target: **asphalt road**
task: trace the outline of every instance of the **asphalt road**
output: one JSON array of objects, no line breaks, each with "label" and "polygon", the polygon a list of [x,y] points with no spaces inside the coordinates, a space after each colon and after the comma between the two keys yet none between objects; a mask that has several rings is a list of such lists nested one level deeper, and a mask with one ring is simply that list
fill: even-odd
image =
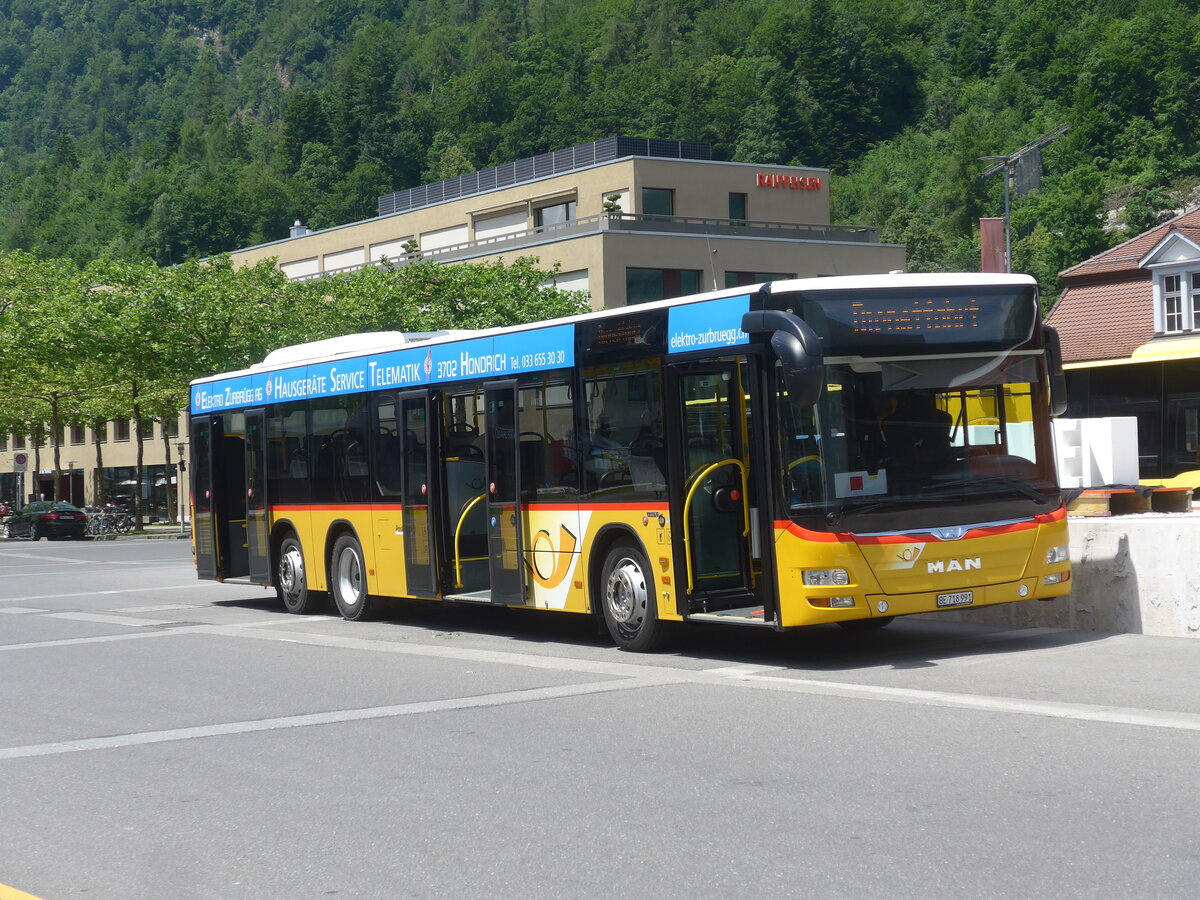
[{"label": "asphalt road", "polygon": [[536,612],[410,603],[375,624],[288,616],[259,588],[198,582],[185,541],[126,540],[101,544],[0,542],[0,899],[17,889],[41,898],[590,897],[1195,897],[1200,873],[1200,645],[1192,640],[901,620],[880,634],[850,635],[831,627],[781,635],[752,629],[690,628],[668,653],[646,657],[618,652],[586,620]]}]

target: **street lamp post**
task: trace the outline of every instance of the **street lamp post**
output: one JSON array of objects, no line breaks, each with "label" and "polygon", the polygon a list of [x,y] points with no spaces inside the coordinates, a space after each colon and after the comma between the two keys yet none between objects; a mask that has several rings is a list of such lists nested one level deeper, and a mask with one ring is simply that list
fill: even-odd
[{"label": "street lamp post", "polygon": [[176,485],[179,504],[180,515],[179,517],[181,534],[186,532],[185,523],[185,514],[186,506],[183,488],[184,473],[186,469],[184,456],[187,445],[181,442],[176,445],[177,453],[177,474]]},{"label": "street lamp post", "polygon": [[73,487],[73,473],[75,461],[70,459],[67,463],[68,487],[68,503],[74,506]]}]

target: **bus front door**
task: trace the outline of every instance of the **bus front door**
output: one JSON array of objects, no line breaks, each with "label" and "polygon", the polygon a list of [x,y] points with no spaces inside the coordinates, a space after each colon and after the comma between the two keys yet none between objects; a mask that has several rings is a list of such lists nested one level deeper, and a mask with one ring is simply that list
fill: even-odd
[{"label": "bus front door", "polygon": [[247,411],[245,415],[245,472],[247,565],[249,580],[256,584],[272,584],[266,467],[267,458],[266,427],[264,410]]},{"label": "bus front door", "polygon": [[518,400],[515,380],[485,384],[486,438],[486,462],[485,479],[487,538],[492,604],[518,605],[525,603],[525,577],[522,552],[519,435],[517,427]]},{"label": "bus front door", "polygon": [[750,464],[762,454],[754,452],[748,393],[750,389],[748,360],[675,365],[670,367],[669,390],[680,428],[668,429],[673,465],[682,489],[673,493],[673,520],[683,526],[672,530],[678,558],[683,560],[682,571],[676,570],[687,590],[689,613],[700,613],[760,606],[754,595]]},{"label": "bus front door", "polygon": [[399,395],[398,439],[402,448],[400,460],[403,541],[407,596],[426,598],[435,597],[438,591],[437,570],[432,514],[434,491],[429,477],[433,470],[431,456],[430,397],[424,392],[412,392]]}]

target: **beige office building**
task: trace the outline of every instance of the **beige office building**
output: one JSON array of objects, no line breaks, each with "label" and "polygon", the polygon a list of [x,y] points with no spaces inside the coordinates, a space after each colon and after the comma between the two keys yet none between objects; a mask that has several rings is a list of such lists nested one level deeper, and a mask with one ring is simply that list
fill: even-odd
[{"label": "beige office building", "polygon": [[595,308],[612,307],[785,277],[882,273],[905,268],[904,247],[879,243],[875,228],[830,225],[829,172],[824,169],[712,161],[709,145],[702,143],[613,137],[380,197],[378,217],[312,233],[298,224],[293,237],[234,252],[234,261],[245,265],[276,257],[283,272],[298,280],[349,271],[387,259],[400,266],[415,253],[440,262],[482,262],[536,255],[544,267],[559,265],[558,287],[590,290]]},{"label": "beige office building", "polygon": [[[416,255],[441,262],[483,262],[533,255],[546,269],[558,263],[557,287],[590,290],[595,308],[619,306],[781,278],[878,273],[905,269],[904,247],[880,243],[875,228],[830,225],[829,172],[825,169],[712,161],[710,146],[703,143],[613,137],[380,197],[378,217],[312,233],[298,223],[289,238],[233,252],[234,263],[253,264],[272,257],[293,280],[316,278],[390,260],[400,266]],[[102,465],[96,463],[96,433],[90,428],[70,428],[35,451],[29,438],[0,435],[0,500],[54,495],[53,443],[60,443],[63,497],[76,503],[127,502],[134,493],[136,448],[129,422],[107,422],[100,432]],[[180,423],[158,423],[145,442],[145,472],[141,492],[147,508],[156,518],[172,519],[180,502],[176,486]],[[25,472],[14,471],[21,454],[25,461]]]}]

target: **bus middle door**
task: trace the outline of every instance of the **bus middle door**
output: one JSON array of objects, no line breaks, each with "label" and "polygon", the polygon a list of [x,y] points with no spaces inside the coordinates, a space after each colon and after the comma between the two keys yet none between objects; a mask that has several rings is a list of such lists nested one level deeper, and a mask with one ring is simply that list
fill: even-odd
[{"label": "bus middle door", "polygon": [[430,426],[432,405],[429,395],[423,391],[403,393],[399,397],[398,442],[402,449],[400,458],[403,546],[407,595],[428,598],[438,596],[437,559],[434,537],[435,481],[430,437],[435,431]]},{"label": "bus middle door", "polygon": [[487,537],[492,604],[519,605],[525,602],[525,578],[521,521],[520,466],[517,381],[510,380],[485,384],[486,444],[486,507]]}]

